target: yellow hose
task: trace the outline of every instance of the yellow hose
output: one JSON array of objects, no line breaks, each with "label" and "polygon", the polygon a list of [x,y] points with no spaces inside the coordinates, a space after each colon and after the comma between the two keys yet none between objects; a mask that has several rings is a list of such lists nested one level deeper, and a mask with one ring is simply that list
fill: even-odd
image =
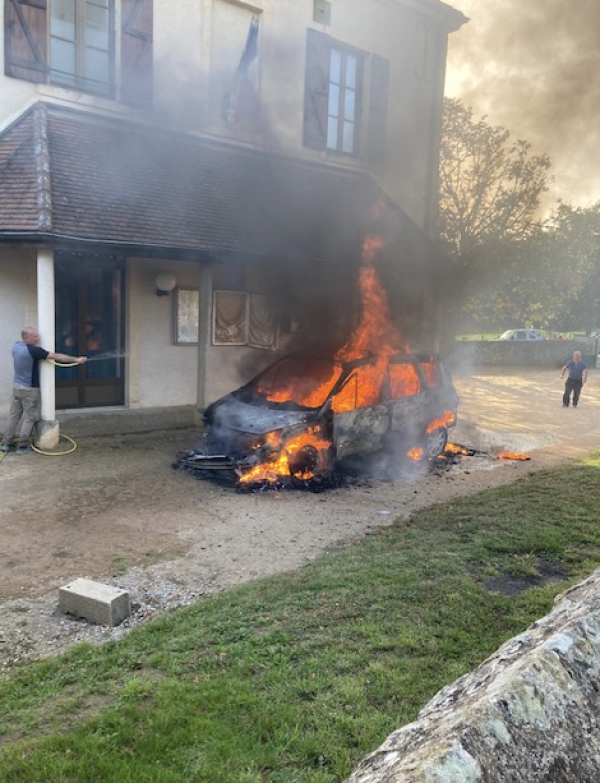
[{"label": "yellow hose", "polygon": [[53,364],[58,367],[64,368],[68,368],[72,367],[79,366],[80,363],[78,362],[64,363],[58,362],[54,360],[49,360],[51,364]]},{"label": "yellow hose", "polygon": [[77,443],[73,439],[66,435],[60,433],[59,437],[59,441],[64,440],[68,441],[71,445],[68,449],[61,451],[54,451],[50,452],[39,449],[33,445],[31,445],[32,450],[37,453],[44,456],[62,456],[70,454],[74,452],[77,448]]}]

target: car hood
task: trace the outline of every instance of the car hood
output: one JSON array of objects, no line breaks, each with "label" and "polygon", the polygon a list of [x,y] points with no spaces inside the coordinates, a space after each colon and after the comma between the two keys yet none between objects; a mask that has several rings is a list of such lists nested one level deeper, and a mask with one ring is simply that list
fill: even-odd
[{"label": "car hood", "polygon": [[300,411],[302,412],[279,410],[250,404],[239,401],[232,395],[228,395],[209,407],[206,413],[207,420],[209,424],[218,428],[223,427],[244,433],[261,434],[307,423],[315,418],[315,412]]}]

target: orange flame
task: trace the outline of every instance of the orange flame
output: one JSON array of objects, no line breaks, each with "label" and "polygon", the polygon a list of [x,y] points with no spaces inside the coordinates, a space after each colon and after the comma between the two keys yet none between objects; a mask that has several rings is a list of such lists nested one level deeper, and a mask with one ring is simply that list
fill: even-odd
[{"label": "orange flame", "polygon": [[529,460],[532,458],[528,455],[510,452],[500,452],[497,457],[501,460],[519,460],[524,461]]},{"label": "orange flame", "polygon": [[407,456],[414,461],[418,461],[422,458],[424,451],[421,447],[414,447],[407,452]]},{"label": "orange flame", "polygon": [[454,422],[455,416],[453,412],[449,410],[445,410],[442,418],[432,421],[425,431],[428,433],[430,433],[437,429],[442,428],[446,428],[450,426]]},{"label": "orange flame", "polygon": [[[259,483],[276,483],[280,478],[291,476],[292,472],[290,461],[299,450],[305,446],[311,446],[318,452],[320,465],[324,460],[324,452],[332,445],[329,441],[319,437],[319,428],[311,428],[306,432],[294,436],[283,445],[281,433],[267,433],[266,442],[273,448],[274,456],[273,461],[267,461],[257,465],[247,472],[240,476],[239,481],[244,484]],[[308,480],[314,477],[314,471],[306,471],[294,474],[296,478]]]},{"label": "orange flame", "polygon": [[454,454],[458,455],[469,456],[469,451],[462,446],[448,442],[445,448],[445,452],[449,454]]},{"label": "orange flame", "polygon": [[376,253],[386,245],[381,236],[366,235],[362,247],[362,263],[359,274],[359,282],[361,297],[361,319],[347,343],[338,351],[336,358],[343,361],[351,361],[371,353],[384,357],[401,350],[406,350],[390,317],[387,295],[378,277],[374,264]]},{"label": "orange flame", "polygon": [[[407,349],[392,321],[386,293],[378,277],[374,263],[378,252],[386,245],[382,236],[368,235],[363,239],[359,277],[361,304],[360,320],[350,338],[334,357],[337,361],[347,362],[362,358],[370,354],[378,357],[377,363],[359,369],[333,400],[332,408],[335,414],[378,403],[387,367],[387,356]],[[273,444],[278,457],[257,466],[241,477],[240,481],[246,483],[258,481],[276,482],[280,477],[292,475],[289,460],[303,446],[310,445],[318,450],[320,462],[324,459],[323,451],[331,448],[331,443],[311,432],[291,439],[285,444]],[[307,407],[316,407],[321,403],[339,376],[339,369],[333,368],[328,377],[319,378],[307,388],[307,379],[297,378],[284,379],[283,388],[260,390],[271,402],[284,402],[290,400]],[[397,397],[399,393],[416,394],[419,390],[419,379],[411,365],[398,365],[390,369],[390,383]],[[384,201],[379,201],[370,212],[371,219],[379,217],[385,208]],[[415,459],[422,457],[423,449],[414,449]],[[315,472],[310,471],[300,478],[311,479]],[[450,412],[445,412],[444,419],[453,418]],[[432,365],[431,373],[437,371]]]}]

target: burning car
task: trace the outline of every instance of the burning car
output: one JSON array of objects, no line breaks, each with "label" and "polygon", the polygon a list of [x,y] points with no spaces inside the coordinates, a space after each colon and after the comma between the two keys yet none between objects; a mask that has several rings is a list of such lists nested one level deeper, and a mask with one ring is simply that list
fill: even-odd
[{"label": "burning car", "polygon": [[285,480],[308,481],[314,478],[331,476],[349,460],[358,460],[383,451],[395,459],[425,460],[435,458],[443,452],[448,439],[448,430],[456,425],[458,397],[446,368],[438,357],[419,353],[397,352],[383,355],[368,354],[353,360],[301,354],[292,354],[277,361],[240,388],[213,403],[205,412],[205,433],[199,448],[179,454],[177,466],[205,473],[227,472],[243,483],[273,483]]}]

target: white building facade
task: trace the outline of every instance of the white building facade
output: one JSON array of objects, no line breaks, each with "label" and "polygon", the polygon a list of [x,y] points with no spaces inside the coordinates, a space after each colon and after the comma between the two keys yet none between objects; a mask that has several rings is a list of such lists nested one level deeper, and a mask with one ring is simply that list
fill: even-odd
[{"label": "white building facade", "polygon": [[436,217],[438,152],[447,38],[467,20],[440,0],[78,0],[0,0],[5,25],[0,45],[4,68],[0,78],[0,421],[9,410],[12,376],[11,347],[26,324],[39,327],[44,347],[94,359],[82,368],[45,369],[42,377],[43,419],[54,421],[57,410],[114,406],[137,408],[190,405],[201,408],[248,377],[249,372],[310,327],[311,314],[333,306],[336,283],[323,295],[324,281],[345,276],[342,258],[355,245],[355,225],[369,199],[378,193],[395,205],[406,232],[427,244]]}]

